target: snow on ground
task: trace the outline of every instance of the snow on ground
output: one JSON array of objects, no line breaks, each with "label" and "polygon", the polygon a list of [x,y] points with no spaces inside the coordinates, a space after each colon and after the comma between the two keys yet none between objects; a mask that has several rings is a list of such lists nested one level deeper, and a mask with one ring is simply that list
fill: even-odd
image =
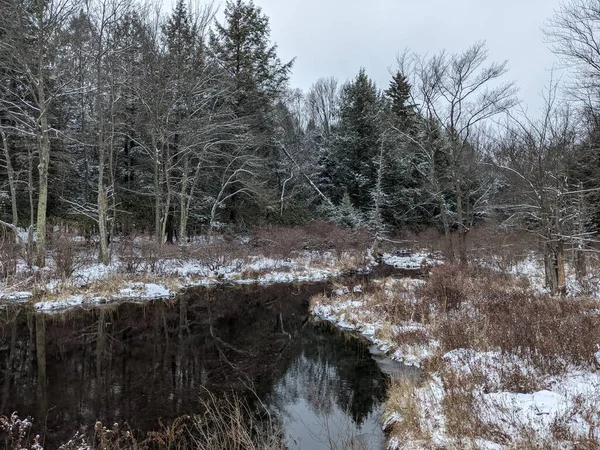
[{"label": "snow on ground", "polygon": [[28,300],[32,297],[32,293],[28,291],[21,292],[10,292],[4,293],[0,292],[0,302],[12,302],[16,303],[29,301]]},{"label": "snow on ground", "polygon": [[[561,375],[550,376],[530,361],[510,352],[457,349],[442,355],[440,372],[430,373],[423,384],[415,388],[414,395],[420,416],[421,432],[428,437],[426,442],[406,437],[392,437],[388,445],[391,449],[447,448],[479,448],[489,450],[501,450],[513,448],[518,439],[529,436],[546,448],[577,449],[577,439],[600,439],[600,342],[595,356],[597,368],[566,366]],[[390,357],[407,364],[420,365],[423,359],[440,352],[439,342],[430,339],[423,343],[402,344],[398,336],[420,334],[427,336],[428,328],[416,323],[387,324],[374,309],[369,294],[364,294],[358,285],[353,288],[339,287],[328,297],[315,297],[310,307],[313,314],[342,328],[357,332],[368,338]],[[448,379],[443,376],[450,372],[461,378],[459,390],[466,386],[467,391],[460,394],[473,399],[472,407],[478,424],[473,431],[474,435],[468,445],[465,440],[457,440],[448,429],[445,406]],[[543,268],[536,260],[528,260],[514,268],[514,275],[533,277],[532,287],[542,289],[535,279],[541,275],[543,284]],[[401,290],[408,291],[424,281],[418,280],[386,280],[382,291],[388,295],[398,288],[394,283],[402,283]],[[386,428],[403,421],[402,411],[393,411],[386,418]],[[404,267],[416,262],[414,258],[405,258]],[[390,257],[386,261],[397,263],[401,261]],[[411,301],[409,295],[403,301]]]},{"label": "snow on ground", "polygon": [[176,294],[161,284],[149,283],[135,282],[133,283],[127,283],[117,294],[105,296],[99,296],[91,294],[87,295],[81,294],[68,296],[57,300],[41,301],[33,303],[35,310],[39,312],[54,312],[81,306],[89,306],[127,300],[142,301],[169,298]]},{"label": "snow on ground", "polygon": [[[475,442],[481,449],[504,449],[513,448],[514,441],[522,436],[531,436],[538,444],[546,443],[544,448],[578,448],[573,443],[575,439],[589,438],[600,439],[600,418],[598,414],[598,405],[600,401],[600,374],[574,368],[563,375],[546,379],[544,388],[526,393],[518,393],[501,390],[489,392],[476,385],[472,392],[474,415],[480,422],[479,429],[473,431],[478,434],[485,429],[494,431],[490,435],[480,436]],[[458,448],[466,443],[458,442],[448,434],[443,404],[446,394],[443,380],[435,373],[421,386],[415,389],[415,398],[419,406],[421,424],[425,433],[430,436],[433,445],[445,448]],[[444,355],[444,360],[448,363],[449,367],[459,371],[464,370],[465,358],[468,354],[470,361],[467,365],[488,364],[498,356],[488,352],[482,353],[463,350],[458,350]],[[402,413],[398,412],[387,419],[386,426],[402,421]],[[397,438],[390,442],[389,448],[419,448],[404,445]],[[575,436],[562,442],[554,433],[558,429],[564,430],[565,436]],[[488,372],[492,377],[498,375],[488,366]]]},{"label": "snow on ground", "polygon": [[[430,355],[440,344],[435,341],[429,341],[410,344],[399,342],[393,338],[403,334],[409,335],[416,332],[426,334],[427,330],[422,326],[416,323],[390,324],[381,319],[377,318],[377,313],[373,312],[370,305],[368,294],[363,296],[361,286],[354,286],[352,290],[341,288],[334,291],[330,300],[322,296],[311,305],[311,313],[321,319],[326,320],[343,329],[349,330],[360,333],[372,342],[392,359],[402,362],[407,365],[420,366],[422,360]],[[422,284],[422,280],[407,278],[397,280],[388,280],[388,284],[402,283],[404,289],[410,289]],[[386,289],[392,286],[385,286]]]},{"label": "snow on ground", "polygon": [[386,264],[393,266],[399,269],[421,269],[426,267],[430,267],[442,264],[443,260],[439,253],[434,254],[424,251],[413,252],[408,250],[400,251],[393,254],[385,253],[382,258],[382,261]]},{"label": "snow on ground", "polygon": [[[129,267],[115,255],[110,265],[105,265],[97,263],[87,264],[77,268],[68,280],[62,280],[55,276],[52,270],[46,268],[38,272],[40,281],[37,288],[57,299],[36,303],[36,309],[42,311],[53,311],[83,305],[111,302],[117,299],[136,299],[161,298],[171,296],[171,292],[156,291],[152,284],[145,284],[143,289],[128,284],[140,279],[150,279],[158,283],[169,280],[182,287],[204,286],[222,283],[247,284],[264,284],[319,281],[342,275],[348,267],[361,271],[369,271],[373,262],[366,254],[362,259],[364,263],[357,267],[352,255],[337,256],[330,252],[300,252],[295,258],[268,258],[260,255],[220,262],[205,263],[197,259],[164,259],[155,261],[153,274],[148,267],[143,266],[134,273],[130,273]],[[30,300],[33,296],[32,292],[13,292],[9,289],[0,289],[0,301],[7,303]],[[91,292],[90,284],[104,281],[121,282],[122,286],[109,287],[112,291],[119,290],[111,295]],[[74,296],[67,294],[58,299],[60,292],[75,292]],[[50,267],[54,263],[49,257]]]},{"label": "snow on ground", "polygon": [[[530,253],[522,260],[515,263],[506,269],[507,273],[518,278],[525,278],[531,288],[540,293],[545,294],[550,292],[546,286],[544,263],[542,258],[534,253]],[[567,290],[567,296],[573,296],[584,295],[600,297],[600,276],[595,273],[590,273],[579,279],[576,275],[574,268],[567,262],[565,266]],[[478,261],[481,265],[498,269],[497,267],[485,261]]]}]

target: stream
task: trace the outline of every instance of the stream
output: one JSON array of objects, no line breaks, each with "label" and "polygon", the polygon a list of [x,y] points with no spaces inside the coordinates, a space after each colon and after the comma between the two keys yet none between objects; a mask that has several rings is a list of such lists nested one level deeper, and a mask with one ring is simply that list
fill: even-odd
[{"label": "stream", "polygon": [[217,396],[233,393],[263,402],[282,425],[288,447],[292,449],[331,449],[330,442],[360,442],[360,448],[381,449],[385,447],[385,437],[381,429],[380,417],[390,377],[419,378],[419,371],[387,359],[363,338],[339,330],[328,323],[316,320],[307,312],[310,296],[332,289],[330,282],[301,284],[199,288],[190,289],[173,300],[108,305],[87,309],[82,308],[54,315],[42,315],[26,309],[6,308],[0,311],[0,415],[10,415],[14,410],[22,417],[34,417],[34,433],[41,434],[46,450],[68,441],[79,428],[91,431],[97,420],[105,424],[123,423],[142,434],[182,415],[199,412],[202,395],[211,392]]}]

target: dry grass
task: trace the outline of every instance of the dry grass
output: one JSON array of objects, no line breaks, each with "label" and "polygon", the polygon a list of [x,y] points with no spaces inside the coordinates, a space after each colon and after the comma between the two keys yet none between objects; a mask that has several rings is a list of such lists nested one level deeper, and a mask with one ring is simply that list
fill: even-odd
[{"label": "dry grass", "polygon": [[[501,422],[482,418],[497,414],[498,405],[489,405],[482,401],[483,394],[497,392],[530,393],[549,388],[548,377],[563,376],[575,367],[590,371],[596,370],[595,356],[600,340],[599,300],[584,297],[566,298],[545,295],[527,288],[520,281],[492,270],[477,268],[467,270],[450,265],[433,269],[425,284],[412,292],[378,284],[379,292],[371,293],[372,308],[387,325],[377,335],[394,341],[400,349],[404,345],[420,346],[429,341],[437,341],[441,346],[421,364],[428,373],[435,373],[445,394],[439,400],[439,415],[444,418],[444,432],[448,439],[446,448],[477,448],[477,439],[486,439],[514,449],[545,448],[600,449],[600,421],[599,398],[595,395],[576,398],[571,407],[557,416],[552,425],[552,436],[540,436],[539,430],[507,410]],[[391,387],[387,404],[388,414],[399,412],[403,419],[390,426],[391,435],[403,442],[413,441],[419,444],[405,448],[435,448],[432,425],[427,423],[425,408],[430,408],[432,404],[424,403],[418,387],[406,384]],[[401,327],[391,333],[392,325],[408,321],[423,323],[426,327]],[[584,424],[587,435],[573,429],[573,423]]]},{"label": "dry grass", "polygon": [[64,281],[70,279],[76,270],[91,262],[87,246],[78,242],[74,242],[63,236],[57,236],[52,241],[52,247],[53,261],[56,274]]},{"label": "dry grass", "polygon": [[238,278],[244,280],[257,280],[269,274],[274,272],[279,273],[289,273],[293,270],[290,266],[284,265],[274,268],[268,267],[260,269],[256,269],[248,268],[250,269],[245,269],[239,274]]},{"label": "dry grass", "polygon": [[314,221],[302,226],[287,227],[275,226],[265,226],[254,231],[251,240],[251,245],[261,253],[268,257],[279,258],[288,258],[293,256],[296,252],[304,250],[321,252],[330,251],[334,253],[338,260],[342,260],[345,253],[357,254],[364,253],[372,240],[370,234],[364,230],[351,230],[337,225],[328,221]]},{"label": "dry grass", "polygon": [[[161,425],[158,430],[150,432],[144,437],[124,426],[116,424],[108,428],[98,421],[91,436],[83,432],[78,432],[66,443],[60,446],[58,450],[77,450],[83,448],[94,450],[185,450],[193,448],[199,450],[281,450],[285,448],[280,427],[262,406],[257,410],[239,396],[231,395],[219,398],[208,392],[202,403],[203,414],[182,416],[176,419],[169,425]],[[14,413],[11,417],[0,416],[0,442],[5,450],[22,450],[28,448],[32,450],[42,450],[37,437],[31,434],[32,418],[21,419]]]},{"label": "dry grass", "polygon": [[[440,341],[442,352],[460,348],[471,348],[483,351],[499,349],[503,352],[511,352],[530,359],[545,373],[558,373],[571,364],[589,366],[594,364],[594,354],[600,341],[600,315],[591,313],[599,307],[597,300],[585,298],[566,298],[542,294],[523,288],[506,276],[492,271],[479,269],[470,272],[452,265],[433,269],[432,274],[425,285],[416,290],[419,307],[423,315],[423,322],[430,326],[432,337]],[[396,299],[390,299],[390,305],[394,305]]]},{"label": "dry grass", "polygon": [[388,389],[384,415],[385,425],[385,431],[391,436],[395,436],[400,437],[404,440],[411,440],[418,441],[423,440],[425,436],[421,426],[421,414],[420,407],[416,392],[416,386],[408,380],[401,380],[392,381]]}]

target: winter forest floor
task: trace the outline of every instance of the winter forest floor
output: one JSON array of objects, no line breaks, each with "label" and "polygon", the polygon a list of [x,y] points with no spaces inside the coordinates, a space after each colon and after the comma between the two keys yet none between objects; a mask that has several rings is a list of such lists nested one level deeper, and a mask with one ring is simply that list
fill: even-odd
[{"label": "winter forest floor", "polygon": [[[471,252],[472,262],[468,269],[442,261],[439,241],[417,237],[386,249],[381,265],[427,272],[423,278],[373,277],[367,286],[341,285],[331,294],[311,298],[311,313],[338,326],[364,334],[392,358],[422,368],[425,376],[418,385],[397,380],[389,389],[384,420],[391,449],[548,449],[600,449],[600,281],[595,274],[578,281],[571,274],[567,297],[551,296],[544,288],[543,266],[535,251],[516,241],[508,251],[504,241],[494,249],[482,247]],[[1,263],[3,284],[0,288],[0,304],[29,303],[39,312],[55,312],[74,307],[125,300],[140,301],[172,296],[187,286],[223,283],[269,283],[320,280],[352,272],[368,271],[377,265],[368,252],[371,236],[322,223],[307,227],[285,228],[269,227],[244,236],[198,239],[191,244],[157,246],[147,237],[122,238],[113,240],[110,266],[94,263],[94,246],[74,236],[55,236],[48,268],[40,270],[29,263],[25,249],[3,245]],[[479,240],[489,246],[496,244],[484,236]]]},{"label": "winter forest floor", "polygon": [[370,240],[367,233],[351,232],[329,224],[319,223],[309,227],[282,228],[274,227],[263,228],[250,235],[218,235],[208,239],[201,235],[185,245],[158,245],[148,236],[115,238],[111,244],[112,250],[110,265],[97,264],[96,245],[85,241],[82,237],[57,233],[53,238],[52,247],[48,254],[48,267],[40,269],[33,265],[33,257],[28,257],[26,244],[1,246],[0,271],[3,275],[0,287],[0,304],[31,303],[38,312],[58,311],[74,307],[128,300],[139,301],[171,297],[187,287],[220,283],[259,284],[316,281],[354,272],[367,271],[374,263],[367,250]]},{"label": "winter forest floor", "polygon": [[341,287],[331,296],[316,296],[311,301],[312,313],[341,327],[362,333],[393,358],[423,368],[425,376],[419,385],[401,381],[395,382],[388,393],[384,425],[390,436],[389,449],[599,449],[600,443],[600,300],[596,294],[597,280],[590,276],[585,285],[592,288],[585,296],[572,278],[571,294],[565,298],[548,295],[539,282],[544,269],[532,256],[506,271],[476,266],[467,270],[448,264],[433,268],[426,279],[380,279],[364,287]]}]

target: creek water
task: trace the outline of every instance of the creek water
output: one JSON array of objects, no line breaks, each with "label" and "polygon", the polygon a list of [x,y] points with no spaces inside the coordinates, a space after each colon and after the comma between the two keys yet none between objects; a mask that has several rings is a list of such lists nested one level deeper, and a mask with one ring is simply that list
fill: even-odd
[{"label": "creek water", "polygon": [[360,448],[380,449],[385,447],[385,438],[381,429],[380,416],[390,376],[418,378],[418,371],[386,360],[366,341],[313,318],[308,314],[308,301],[313,294],[330,290],[330,283],[259,286],[195,288],[169,301],[118,304],[88,309],[79,309],[55,315],[41,315],[29,310],[4,308],[0,313],[0,414],[9,415],[14,411],[34,418],[34,432],[42,436],[46,449],[52,449],[65,442],[79,429],[91,430],[98,419],[105,424],[123,423],[142,434],[185,414],[199,412],[202,396],[209,391],[217,396],[233,393],[260,400],[272,411],[281,425],[289,448],[315,450],[331,448],[331,441],[340,449],[349,440],[363,444]]}]

